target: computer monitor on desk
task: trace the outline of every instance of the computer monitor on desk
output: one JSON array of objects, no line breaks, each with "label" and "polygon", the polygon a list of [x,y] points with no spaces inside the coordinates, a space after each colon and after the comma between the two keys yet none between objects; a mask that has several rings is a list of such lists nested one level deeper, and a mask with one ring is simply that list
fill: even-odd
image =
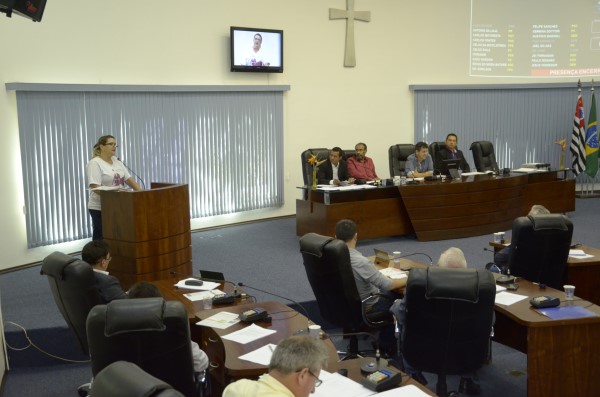
[{"label": "computer monitor on desk", "polygon": [[447,160],[442,160],[442,162],[440,168],[440,173],[447,176],[450,176],[455,179],[459,177],[458,169],[459,169],[460,164],[460,160],[454,159],[445,159]]}]

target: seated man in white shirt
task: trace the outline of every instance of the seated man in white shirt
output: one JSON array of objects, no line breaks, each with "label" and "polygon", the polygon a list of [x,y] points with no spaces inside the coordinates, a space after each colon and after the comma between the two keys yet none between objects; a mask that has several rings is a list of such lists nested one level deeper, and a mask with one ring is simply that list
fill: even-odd
[{"label": "seated man in white shirt", "polygon": [[408,156],[405,165],[405,172],[407,176],[412,178],[432,176],[434,168],[432,158],[428,151],[428,145],[424,142],[418,142],[415,146],[415,153]]},{"label": "seated man in white shirt", "polygon": [[322,382],[319,378],[321,370],[327,365],[328,354],[322,341],[308,336],[292,336],[279,343],[272,356],[270,361],[268,374],[262,375],[257,381],[246,379],[242,379],[228,385],[223,392],[223,397],[273,397],[277,396],[300,397],[308,397]]}]

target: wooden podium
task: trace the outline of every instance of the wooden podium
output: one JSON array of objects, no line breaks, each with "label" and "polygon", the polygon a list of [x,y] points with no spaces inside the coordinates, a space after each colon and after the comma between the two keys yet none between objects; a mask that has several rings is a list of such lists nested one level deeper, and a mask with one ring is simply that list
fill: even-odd
[{"label": "wooden podium", "polygon": [[112,260],[109,266],[109,272],[118,278],[123,288],[127,289],[136,282],[144,280],[149,281],[171,277],[170,271],[186,274],[192,274],[192,256],[188,184],[151,183],[151,190],[137,192],[105,191],[101,193],[102,211],[103,237],[108,244]]}]

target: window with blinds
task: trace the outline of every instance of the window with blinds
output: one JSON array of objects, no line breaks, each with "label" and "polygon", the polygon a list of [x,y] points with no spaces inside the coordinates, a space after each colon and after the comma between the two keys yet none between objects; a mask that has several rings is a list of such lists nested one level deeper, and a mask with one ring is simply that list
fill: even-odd
[{"label": "window with blinds", "polygon": [[87,209],[88,194],[85,167],[91,156],[93,146],[100,136],[108,134],[115,136],[118,144],[117,155],[149,188],[150,182],[189,183],[191,218],[197,218],[279,206],[283,205],[283,93],[277,90],[253,91],[164,92],[42,91],[16,89],[23,176],[28,247],[36,247],[91,237],[91,221]]}]

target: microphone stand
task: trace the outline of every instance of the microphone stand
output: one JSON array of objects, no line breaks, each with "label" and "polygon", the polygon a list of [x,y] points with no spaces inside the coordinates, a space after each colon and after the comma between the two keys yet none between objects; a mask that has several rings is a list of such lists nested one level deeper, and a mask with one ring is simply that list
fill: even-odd
[{"label": "microphone stand", "polygon": [[426,256],[429,260],[430,261],[430,265],[433,265],[433,263],[432,259],[428,254],[420,252],[415,252],[417,253],[412,253],[392,258],[395,259],[399,259],[408,257],[416,255],[422,255]]},{"label": "microphone stand", "polygon": [[143,191],[144,190],[146,190],[146,188],[144,180],[138,175],[130,168],[119,158],[116,159],[120,161],[130,172],[131,173],[141,181]]}]

